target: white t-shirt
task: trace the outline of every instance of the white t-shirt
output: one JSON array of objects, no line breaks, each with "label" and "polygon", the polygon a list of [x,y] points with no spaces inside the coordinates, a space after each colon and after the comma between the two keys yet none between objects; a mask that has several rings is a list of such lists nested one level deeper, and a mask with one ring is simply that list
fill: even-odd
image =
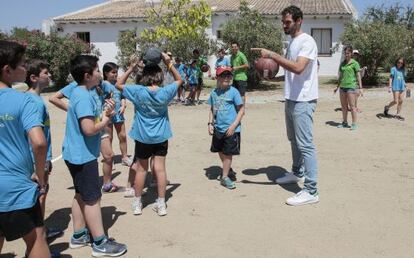
[{"label": "white t-shirt", "polygon": [[296,101],[310,101],[318,98],[318,84],[317,63],[318,49],[315,41],[310,35],[303,33],[291,40],[286,53],[286,58],[289,60],[296,61],[298,57],[304,57],[310,60],[304,71],[300,75],[289,71],[285,70],[285,99]]}]

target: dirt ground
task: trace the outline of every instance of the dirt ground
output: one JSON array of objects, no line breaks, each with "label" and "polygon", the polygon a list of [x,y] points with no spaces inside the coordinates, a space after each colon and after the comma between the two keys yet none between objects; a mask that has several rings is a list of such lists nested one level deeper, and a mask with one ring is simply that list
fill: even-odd
[{"label": "dirt ground", "polygon": [[[237,190],[227,190],[215,179],[209,179],[208,175],[219,173],[221,165],[218,156],[209,152],[211,138],[207,133],[208,105],[191,106],[173,105],[170,109],[170,118],[174,136],[170,141],[167,167],[168,177],[172,184],[168,188],[168,216],[160,217],[152,211],[150,204],[155,200],[154,190],[150,190],[144,197],[143,216],[133,216],[130,208],[131,200],[124,198],[122,192],[102,195],[102,208],[105,228],[109,235],[128,245],[128,252],[122,257],[398,257],[413,257],[414,223],[414,98],[406,99],[403,106],[404,122],[381,116],[384,104],[392,99],[385,89],[366,90],[364,97],[360,99],[359,127],[357,131],[335,128],[341,120],[339,97],[326,87],[320,90],[320,97],[314,119],[314,136],[318,154],[320,203],[299,207],[288,207],[284,201],[302,188],[298,185],[279,186],[273,182],[291,167],[291,153],[285,130],[282,90],[249,92],[246,114],[243,119],[241,155],[234,159],[233,167],[238,174]],[[72,250],[67,246],[72,230],[70,206],[74,192],[70,175],[62,159],[54,163],[53,174],[50,179],[51,189],[48,196],[46,225],[65,229],[65,234],[49,243],[51,250],[60,251],[63,257],[91,257],[91,247]],[[54,158],[59,156],[64,135],[66,114],[49,104],[52,126]],[[2,257],[22,257],[26,251],[22,240],[5,243]],[[120,164],[119,155],[114,168],[114,181],[120,185],[125,185],[129,169]],[[131,126],[133,109],[130,103],[127,112],[127,129]],[[133,142],[128,140],[129,154],[133,152]],[[119,154],[118,142],[114,141],[114,151]]]}]

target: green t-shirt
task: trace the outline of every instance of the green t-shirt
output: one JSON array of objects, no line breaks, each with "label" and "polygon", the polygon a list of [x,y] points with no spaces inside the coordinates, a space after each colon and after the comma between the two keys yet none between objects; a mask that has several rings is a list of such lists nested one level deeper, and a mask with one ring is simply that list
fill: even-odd
[{"label": "green t-shirt", "polygon": [[[233,67],[237,67],[248,63],[246,56],[240,51],[238,51],[236,55],[232,55],[231,58],[231,66]],[[233,72],[234,78],[234,80],[239,81],[247,81],[247,69],[238,69]]]},{"label": "green t-shirt", "polygon": [[201,66],[208,63],[207,60],[208,59],[204,56],[200,56],[197,61],[196,65],[198,74],[198,78],[202,78],[203,76],[203,72],[201,70]]},{"label": "green t-shirt", "polygon": [[360,66],[358,62],[353,59],[351,59],[349,63],[346,63],[342,62],[340,66],[339,70],[341,74],[340,83],[340,87],[343,88],[356,88],[357,84],[357,74],[358,74],[360,70]]}]

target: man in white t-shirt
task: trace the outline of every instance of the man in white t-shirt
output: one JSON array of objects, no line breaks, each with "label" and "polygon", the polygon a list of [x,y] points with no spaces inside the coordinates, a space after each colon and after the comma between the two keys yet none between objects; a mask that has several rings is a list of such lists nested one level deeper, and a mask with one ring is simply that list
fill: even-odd
[{"label": "man in white t-shirt", "polygon": [[287,199],[286,203],[294,206],[315,203],[319,201],[317,186],[317,163],[316,150],[313,140],[313,114],[316,108],[318,93],[317,58],[318,54],[317,46],[315,41],[312,37],[301,30],[301,26],[303,19],[303,12],[297,7],[292,5],[286,8],[282,12],[282,21],[285,34],[290,35],[291,39],[286,54],[286,58],[274,52],[260,48],[253,48],[252,50],[260,51],[262,57],[271,58],[285,69],[285,118],[288,138],[291,144],[293,164],[291,173],[287,173],[282,177],[275,180],[279,184],[297,183],[304,180],[304,189],[294,196]]}]

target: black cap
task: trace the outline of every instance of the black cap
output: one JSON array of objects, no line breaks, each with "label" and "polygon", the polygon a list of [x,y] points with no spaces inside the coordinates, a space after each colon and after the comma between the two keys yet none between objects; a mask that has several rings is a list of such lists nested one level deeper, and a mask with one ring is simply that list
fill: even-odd
[{"label": "black cap", "polygon": [[145,53],[143,57],[143,61],[145,65],[149,66],[154,65],[158,65],[161,61],[162,57],[161,52],[159,49],[155,48],[149,48]]}]

